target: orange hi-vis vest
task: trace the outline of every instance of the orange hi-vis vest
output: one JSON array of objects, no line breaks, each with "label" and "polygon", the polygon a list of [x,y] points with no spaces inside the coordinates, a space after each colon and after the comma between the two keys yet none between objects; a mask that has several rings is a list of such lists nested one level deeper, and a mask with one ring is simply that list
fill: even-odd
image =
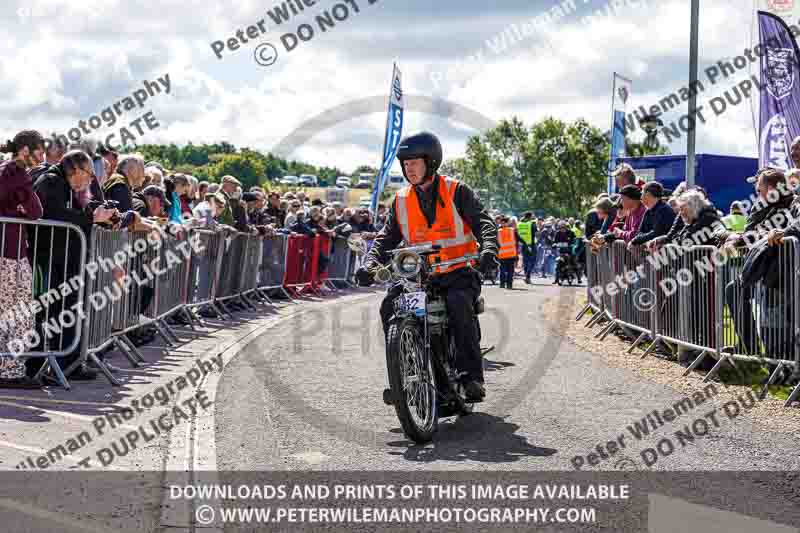
[{"label": "orange hi-vis vest", "polygon": [[[438,180],[438,196],[434,223],[430,227],[422,210],[414,187],[409,185],[397,192],[395,203],[395,211],[402,235],[407,246],[439,245],[441,249],[437,254],[428,255],[434,274],[443,274],[467,266],[467,261],[457,263],[444,267],[436,267],[435,263],[455,260],[470,255],[476,255],[478,251],[477,242],[468,223],[457,212],[454,199],[458,181],[441,175]],[[444,207],[438,200],[443,200]]]},{"label": "orange hi-vis vest", "polygon": [[499,250],[498,255],[498,259],[509,259],[517,257],[517,245],[516,238],[514,234],[514,229],[510,227],[503,227],[498,229],[498,244]]}]

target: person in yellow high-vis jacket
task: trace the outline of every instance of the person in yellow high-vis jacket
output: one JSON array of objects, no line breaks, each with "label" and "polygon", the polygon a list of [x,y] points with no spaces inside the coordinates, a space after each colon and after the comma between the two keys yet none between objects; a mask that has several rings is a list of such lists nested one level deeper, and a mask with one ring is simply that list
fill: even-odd
[{"label": "person in yellow high-vis jacket", "polygon": [[525,284],[531,284],[530,278],[535,268],[537,256],[536,241],[537,227],[531,212],[526,212],[517,225],[517,233],[520,241],[523,263],[523,269],[525,277]]},{"label": "person in yellow high-vis jacket", "polygon": [[728,230],[732,232],[743,233],[745,229],[747,218],[744,213],[744,210],[740,202],[734,201],[731,205],[729,215],[722,218],[722,220]]}]

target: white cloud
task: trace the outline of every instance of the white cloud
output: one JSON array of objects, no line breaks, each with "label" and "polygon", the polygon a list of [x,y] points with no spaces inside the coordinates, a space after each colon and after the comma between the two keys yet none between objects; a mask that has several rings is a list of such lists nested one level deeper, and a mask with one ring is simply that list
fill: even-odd
[{"label": "white cloud", "polygon": [[[540,39],[529,39],[501,54],[492,53],[484,43],[515,23],[528,20],[554,5],[553,1],[508,0],[490,10],[464,2],[411,0],[400,4],[383,0],[325,34],[287,54],[280,46],[278,62],[271,67],[258,67],[253,60],[254,43],[249,43],[217,60],[208,43],[227,38],[263,17],[278,2],[254,0],[233,3],[168,0],[153,2],[35,0],[26,20],[18,19],[17,9],[28,4],[13,2],[3,15],[9,23],[0,39],[0,111],[4,116],[0,137],[28,127],[63,131],[132,92],[143,80],[170,73],[172,94],[153,97],[144,109],[127,114],[123,123],[151,109],[162,124],[143,140],[180,143],[222,141],[267,150],[307,120],[326,110],[365,97],[387,95],[392,63],[397,58],[403,71],[405,93],[440,96],[496,119],[517,115],[529,122],[551,115],[568,120],[583,117],[604,130],[609,127],[612,72],[617,71],[634,79],[631,106],[649,105],[685,85],[688,72],[689,5],[683,0],[641,0],[642,8],[628,7],[587,27],[580,22],[581,17],[605,6],[605,1],[576,2],[581,12],[565,17],[550,29],[544,49]],[[317,164],[335,165],[347,171],[361,164],[376,165],[381,156],[385,111],[346,121],[318,134],[292,155]],[[704,0],[701,13],[701,71],[721,58],[738,56],[750,40],[751,5],[746,1]],[[749,106],[742,105],[701,126],[697,149],[747,155],[755,154]],[[409,112],[405,132],[428,128],[441,132],[448,157],[460,154],[471,128],[435,117]],[[431,72],[452,69],[483,48],[484,61],[436,86],[431,81]],[[300,18],[260,39],[279,45],[279,35],[304,19]],[[664,116],[665,121],[678,120],[680,110]],[[700,96],[700,104],[713,95],[710,91]],[[318,12],[334,3],[320,1]]]}]

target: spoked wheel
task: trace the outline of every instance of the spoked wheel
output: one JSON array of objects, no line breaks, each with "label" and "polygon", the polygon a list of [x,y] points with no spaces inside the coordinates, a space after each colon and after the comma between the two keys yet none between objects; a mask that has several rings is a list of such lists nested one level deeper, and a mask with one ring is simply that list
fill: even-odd
[{"label": "spoked wheel", "polygon": [[387,336],[387,363],[393,404],[404,432],[408,438],[419,444],[428,443],[432,438],[437,429],[438,415],[435,378],[430,358],[426,352],[422,330],[418,322],[412,318],[407,318],[390,326]]}]

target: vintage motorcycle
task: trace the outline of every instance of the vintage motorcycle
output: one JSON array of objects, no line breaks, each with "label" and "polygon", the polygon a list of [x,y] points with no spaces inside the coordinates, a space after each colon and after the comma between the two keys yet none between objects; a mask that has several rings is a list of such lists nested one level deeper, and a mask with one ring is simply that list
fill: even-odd
[{"label": "vintage motorcycle", "polygon": [[557,254],[556,267],[558,286],[565,282],[571,285],[577,280],[577,284],[581,284],[581,268],[578,264],[576,258],[573,253],[570,244],[562,242],[554,244],[554,249]]},{"label": "vintage motorcycle", "polygon": [[[448,325],[446,299],[434,276],[428,257],[438,253],[439,247],[428,245],[391,250],[392,259],[389,265],[375,270],[375,279],[381,283],[396,282],[400,288],[394,303],[394,313],[389,323],[386,339],[386,357],[390,387],[383,392],[384,403],[394,406],[404,432],[409,439],[421,444],[431,441],[437,429],[439,418],[472,413],[472,404],[467,402],[455,367],[456,349],[452,332]],[[476,326],[480,332],[478,317],[484,310],[484,300],[480,296],[475,303]],[[438,266],[444,266],[465,261],[460,260],[432,263]],[[479,255],[465,257],[470,261],[478,261]]]}]

